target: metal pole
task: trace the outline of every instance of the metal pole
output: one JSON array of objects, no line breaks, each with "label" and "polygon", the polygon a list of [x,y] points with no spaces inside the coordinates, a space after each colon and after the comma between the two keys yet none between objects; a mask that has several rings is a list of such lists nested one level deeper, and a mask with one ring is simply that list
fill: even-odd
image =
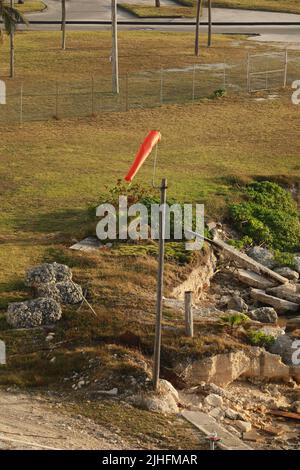
[{"label": "metal pole", "polygon": [[208,0],[208,44],[207,42],[208,47],[211,47],[212,41],[212,7],[211,0]]},{"label": "metal pole", "polygon": [[[15,26],[13,26],[10,35],[10,78],[14,78],[15,74],[15,70],[14,63],[15,62],[14,55],[15,55],[14,48],[14,35],[15,37],[14,30]],[[14,4],[13,0],[10,0],[10,7],[13,8]]]},{"label": "metal pole", "polygon": [[185,298],[185,330],[186,336],[191,337],[193,337],[193,321],[192,300],[192,291],[187,291],[186,290],[184,300]]},{"label": "metal pole", "polygon": [[130,110],[129,109],[129,80],[128,73],[126,73],[126,90],[125,103],[126,111]]},{"label": "metal pole", "polygon": [[117,0],[111,0],[111,7],[112,29],[112,89],[113,93],[119,94],[119,81],[118,58],[118,41],[117,18]]},{"label": "metal pole", "polygon": [[247,91],[250,92],[250,55],[248,52],[247,57]]},{"label": "metal pole", "polygon": [[22,127],[23,121],[23,83],[21,84],[20,93],[20,124]]},{"label": "metal pole", "polygon": [[55,118],[58,119],[58,105],[59,89],[58,82],[56,82],[56,87],[55,104]]},{"label": "metal pole", "polygon": [[196,21],[195,38],[195,46],[194,53],[195,51],[195,56],[199,56],[199,40],[200,24],[201,8],[201,4],[202,0],[198,0],[197,5]]},{"label": "metal pole", "polygon": [[167,195],[167,179],[162,179],[160,190],[161,194],[160,200],[161,204],[159,215],[159,258],[157,278],[157,290],[156,313],[155,339],[154,350],[153,380],[153,386],[155,391],[157,390],[159,382],[160,368],[161,337],[162,308],[163,285],[164,263],[165,234],[166,197]]},{"label": "metal pole", "polygon": [[161,67],[160,76],[160,103],[162,106],[163,102],[163,70]]},{"label": "metal pole", "polygon": [[65,50],[66,48],[66,0],[62,0],[62,17],[61,22],[62,40],[62,50]]},{"label": "metal pole", "polygon": [[283,85],[285,89],[287,85],[287,80],[288,64],[288,51],[286,48],[285,55],[285,60],[284,77],[284,83]]},{"label": "metal pole", "polygon": [[194,63],[193,69],[192,84],[192,100],[194,103],[195,95],[195,76],[196,70],[196,66]]},{"label": "metal pole", "polygon": [[94,112],[94,76],[92,76],[92,81],[91,96],[92,113],[92,115],[93,117],[95,113]]}]

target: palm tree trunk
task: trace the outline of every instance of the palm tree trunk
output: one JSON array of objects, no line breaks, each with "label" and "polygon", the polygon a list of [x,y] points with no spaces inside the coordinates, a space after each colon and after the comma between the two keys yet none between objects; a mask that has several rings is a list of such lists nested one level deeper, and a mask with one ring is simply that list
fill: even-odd
[{"label": "palm tree trunk", "polygon": [[[14,42],[14,29],[13,27],[10,33],[10,78],[14,78],[15,74],[15,61]],[[14,0],[10,0],[10,7],[13,8],[14,4]]]},{"label": "palm tree trunk", "polygon": [[155,0],[155,7],[160,7],[161,5],[160,4],[160,0]]},{"label": "palm tree trunk", "polygon": [[199,39],[200,23],[200,19],[202,4],[202,0],[198,0],[197,7],[196,23],[195,42],[195,56],[199,56]]},{"label": "palm tree trunk", "polygon": [[208,42],[207,44],[209,48],[212,44],[212,0],[208,0]]},{"label": "palm tree trunk", "polygon": [[62,40],[62,50],[65,50],[66,48],[66,0],[62,0],[62,17],[61,22]]}]

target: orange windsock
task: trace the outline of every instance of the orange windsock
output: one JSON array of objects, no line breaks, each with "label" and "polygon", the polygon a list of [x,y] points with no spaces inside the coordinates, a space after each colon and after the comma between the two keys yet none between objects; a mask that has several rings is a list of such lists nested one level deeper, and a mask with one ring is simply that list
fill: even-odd
[{"label": "orange windsock", "polygon": [[125,181],[131,182],[138,171],[141,167],[148,156],[161,139],[161,135],[159,131],[153,130],[148,133],[148,134],[144,140],[140,147],[133,163],[125,177]]}]

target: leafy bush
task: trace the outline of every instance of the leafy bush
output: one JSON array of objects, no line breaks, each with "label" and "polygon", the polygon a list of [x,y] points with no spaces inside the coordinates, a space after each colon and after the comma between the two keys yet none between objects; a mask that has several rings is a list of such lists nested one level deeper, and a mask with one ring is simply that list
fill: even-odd
[{"label": "leafy bush", "polygon": [[221,317],[222,320],[227,323],[232,327],[241,325],[241,324],[246,322],[250,320],[250,318],[246,315],[242,313],[238,313],[237,311],[237,313],[225,315]]},{"label": "leafy bush", "polygon": [[275,183],[266,181],[252,183],[247,186],[245,192],[245,202],[238,204],[231,205],[229,209],[230,216],[236,228],[240,231],[242,235],[247,237],[247,243],[264,244],[271,248],[285,252],[291,252],[299,250],[300,246],[300,228],[299,215],[296,203],[289,192]]},{"label": "leafy bush", "polygon": [[248,338],[251,344],[257,346],[265,347],[269,347],[275,342],[275,338],[271,335],[267,335],[267,334],[261,331],[257,330],[251,330],[248,334]]},{"label": "leafy bush", "polygon": [[226,94],[226,90],[222,88],[220,89],[218,89],[214,91],[212,97],[215,98],[220,98],[225,96]]},{"label": "leafy bush", "polygon": [[295,269],[295,263],[294,256],[292,253],[282,252],[275,250],[274,253],[274,259],[276,263],[277,266],[286,266],[292,268],[290,269]]},{"label": "leafy bush", "polygon": [[[147,223],[152,230],[156,230],[158,237],[159,228],[158,217],[151,218],[151,205],[160,205],[160,195],[158,190],[151,187],[138,184],[125,184],[122,180],[118,180],[117,184],[111,187],[107,187],[108,196],[103,195],[97,205],[107,202],[115,207],[117,216],[118,216],[119,196],[127,196],[128,207],[138,203],[146,207],[148,214],[148,219]],[[170,209],[172,205],[177,204],[179,211],[170,211],[170,236],[166,232],[165,258],[170,260],[174,260],[180,264],[185,264],[191,262],[194,258],[195,253],[185,249],[184,218],[184,205],[172,198],[168,197],[167,202]],[[157,255],[158,251],[158,239],[151,243],[147,240],[131,240],[126,243],[117,239],[113,246],[122,254],[127,255]],[[92,206],[89,211],[91,219],[97,222],[96,213],[96,207]],[[196,214],[193,210],[192,225],[194,231],[196,227]],[[128,217],[129,222],[136,217]],[[206,237],[209,233],[206,228],[205,235]]]},{"label": "leafy bush", "polygon": [[245,236],[238,240],[229,240],[228,243],[239,250],[241,250],[247,247],[252,245],[253,241],[250,236]]}]

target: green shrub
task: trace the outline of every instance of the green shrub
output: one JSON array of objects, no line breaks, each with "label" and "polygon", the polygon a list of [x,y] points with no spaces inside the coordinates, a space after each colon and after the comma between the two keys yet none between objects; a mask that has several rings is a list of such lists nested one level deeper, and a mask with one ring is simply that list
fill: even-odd
[{"label": "green shrub", "polygon": [[295,265],[294,254],[285,252],[281,252],[277,250],[275,250],[274,253],[274,259],[276,263],[277,266],[286,266],[292,268],[290,269],[295,269]]},{"label": "green shrub", "polygon": [[250,320],[250,318],[246,315],[242,313],[237,313],[239,312],[232,314],[228,314],[221,317],[221,318],[224,322],[229,324],[231,327],[238,326]]},{"label": "green shrub", "polygon": [[300,228],[299,215],[296,203],[293,199],[290,193],[275,183],[266,181],[252,183],[245,188],[245,201],[239,204],[234,204],[229,207],[229,211],[232,222],[242,235],[247,237],[247,244],[264,244],[280,252],[291,252],[299,250],[300,246]]},{"label": "green shrub", "polygon": [[[134,204],[139,203],[146,207],[148,212],[148,224],[152,230],[156,229],[157,233],[159,232],[158,220],[156,220],[157,227],[151,217],[151,205],[160,205],[160,198],[159,191],[149,186],[145,186],[138,184],[125,184],[122,180],[118,180],[116,185],[107,188],[108,196],[102,195],[97,205],[107,202],[115,207],[118,216],[119,196],[127,196],[128,207]],[[191,250],[186,250],[185,245],[186,241],[184,231],[184,205],[172,198],[168,197],[167,203],[171,210],[172,205],[177,204],[181,210],[177,212],[170,212],[170,239],[166,238],[165,253],[166,259],[173,260],[182,265],[191,262],[195,257],[195,253]],[[158,252],[158,239],[151,243],[147,240],[139,240],[126,243],[117,239],[113,248],[123,255],[152,255],[157,256]],[[96,213],[96,206],[89,208],[89,214],[95,226],[97,222]],[[196,230],[196,214],[193,210],[192,223],[192,229]],[[177,232],[174,228],[182,227],[181,238],[177,237]],[[209,237],[209,232],[207,228],[205,230],[205,236]],[[127,217],[129,222],[134,218]]]},{"label": "green shrub", "polygon": [[250,236],[245,236],[238,240],[229,240],[228,243],[239,250],[243,250],[243,249],[252,245],[253,241]]},{"label": "green shrub", "polygon": [[212,98],[220,98],[226,96],[226,90],[222,88],[218,89],[213,92]]},{"label": "green shrub", "polygon": [[251,344],[257,346],[265,347],[269,347],[275,342],[275,338],[271,335],[268,335],[261,331],[257,330],[251,330],[248,334],[248,338]]}]

